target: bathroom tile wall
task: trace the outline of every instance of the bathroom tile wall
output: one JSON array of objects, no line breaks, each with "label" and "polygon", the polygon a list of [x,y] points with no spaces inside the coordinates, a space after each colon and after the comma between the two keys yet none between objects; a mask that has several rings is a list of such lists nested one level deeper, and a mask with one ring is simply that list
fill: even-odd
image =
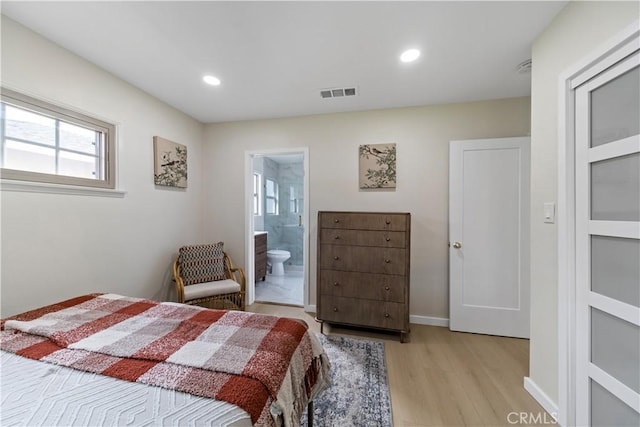
[{"label": "bathroom tile wall", "polygon": [[290,248],[291,256],[289,263],[296,266],[303,266],[303,243],[304,225],[302,222],[303,214],[304,198],[303,178],[304,174],[303,163],[299,163],[280,165],[278,180],[280,187],[280,215],[283,225],[280,243]]},{"label": "bathroom tile wall", "polygon": [[301,221],[304,203],[303,179],[304,171],[302,162],[289,164],[279,164],[268,158],[264,158],[263,169],[263,179],[269,178],[274,180],[278,183],[279,193],[279,215],[264,215],[264,230],[268,231],[268,249],[277,249],[286,250],[291,253],[291,258],[284,264],[298,266],[303,266],[303,241],[304,225]]}]

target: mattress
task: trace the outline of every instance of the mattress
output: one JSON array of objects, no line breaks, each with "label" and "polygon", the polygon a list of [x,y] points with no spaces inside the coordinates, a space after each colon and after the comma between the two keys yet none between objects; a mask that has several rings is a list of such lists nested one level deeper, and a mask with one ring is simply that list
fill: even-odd
[{"label": "mattress", "polygon": [[24,358],[8,352],[0,351],[1,387],[0,426],[158,426],[251,426],[250,417],[245,411],[232,404],[181,392],[122,380],[97,374]]}]

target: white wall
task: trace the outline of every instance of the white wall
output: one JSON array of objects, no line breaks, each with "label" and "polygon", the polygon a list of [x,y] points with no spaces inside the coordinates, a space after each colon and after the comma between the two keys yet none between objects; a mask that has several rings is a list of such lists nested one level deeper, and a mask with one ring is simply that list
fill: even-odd
[{"label": "white wall", "polygon": [[570,2],[536,40],[533,47],[532,102],[532,127],[531,256],[531,267],[532,307],[530,353],[530,378],[552,401],[557,402],[558,397],[557,272],[557,226],[543,223],[543,202],[557,202],[558,120],[559,75],[640,16],[639,3],[635,2]]},{"label": "white wall", "polygon": [[[2,17],[1,72],[2,85],[38,97],[74,108],[118,124],[118,172],[119,188],[128,192],[124,198],[115,198],[10,192],[1,192],[1,267],[2,317],[80,294],[95,292],[113,292],[142,297],[162,297],[161,289],[173,255],[179,246],[196,240],[202,226],[202,179],[200,161],[204,126],[200,123],[65,50],[9,19]],[[185,191],[174,191],[155,187],[153,180],[153,146],[152,139],[155,134],[188,146],[189,188]]]},{"label": "white wall", "polygon": [[[205,200],[205,234],[210,240],[222,240],[237,264],[245,265],[244,194],[244,153],[248,150],[309,147],[310,167],[310,260],[311,304],[315,304],[317,211],[322,210],[372,211],[404,211],[412,213],[411,302],[411,315],[448,318],[448,150],[450,140],[529,135],[530,99],[526,97],[493,101],[302,117],[283,119],[212,124],[206,125],[203,169]],[[358,145],[397,142],[397,187],[395,191],[360,191],[358,187]]]}]

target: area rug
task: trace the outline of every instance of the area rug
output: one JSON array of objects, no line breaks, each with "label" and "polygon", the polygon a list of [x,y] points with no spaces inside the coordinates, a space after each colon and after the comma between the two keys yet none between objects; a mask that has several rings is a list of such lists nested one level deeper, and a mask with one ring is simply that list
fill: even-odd
[{"label": "area rug", "polygon": [[[314,400],[314,426],[321,427],[331,427],[335,426],[346,427],[352,426],[363,427],[392,427],[391,405],[387,377],[384,343],[373,341],[336,336],[328,336],[317,334],[322,343],[331,362],[331,369],[330,374],[331,386]],[[307,426],[306,412],[301,421],[301,426]]]}]

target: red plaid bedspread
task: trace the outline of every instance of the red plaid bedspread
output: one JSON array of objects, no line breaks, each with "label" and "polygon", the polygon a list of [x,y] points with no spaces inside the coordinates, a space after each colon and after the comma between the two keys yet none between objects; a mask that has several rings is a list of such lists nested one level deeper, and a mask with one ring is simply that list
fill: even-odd
[{"label": "red plaid bedspread", "polygon": [[2,320],[0,349],[26,357],[128,380],[177,390],[232,403],[244,409],[256,425],[297,425],[308,401],[327,386],[329,362],[317,338],[300,322],[290,319],[245,312],[203,309],[199,307],[170,303],[164,303],[112,294],[93,294],[75,298]]}]

